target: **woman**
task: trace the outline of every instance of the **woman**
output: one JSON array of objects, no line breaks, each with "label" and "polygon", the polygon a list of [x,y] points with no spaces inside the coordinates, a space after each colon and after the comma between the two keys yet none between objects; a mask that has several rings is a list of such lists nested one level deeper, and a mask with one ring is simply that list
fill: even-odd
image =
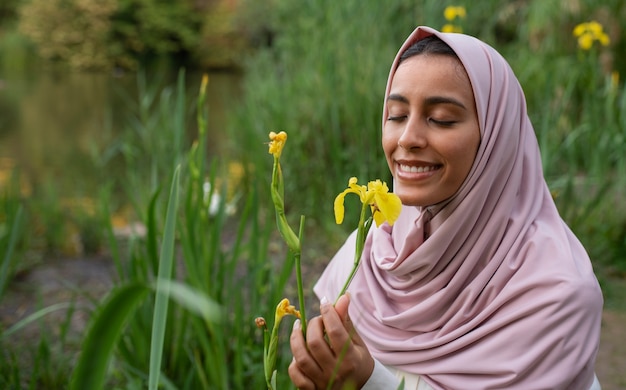
[{"label": "woman", "polygon": [[346,294],[334,306],[327,301],[335,299],[351,268],[355,236],[351,236],[329,264],[314,290],[321,299],[321,316],[309,321],[306,342],[296,321],[290,340],[294,358],[288,370],[293,383],[301,389],[351,386],[367,389],[396,389],[403,377],[405,389],[600,389],[593,370],[599,343],[602,295],[586,251],[560,217],[545,182],[536,137],[528,117],[523,92],[507,62],[492,47],[467,35],[442,33],[420,26],[409,36],[393,62],[387,84],[383,116],[383,148],[394,179],[394,191],[403,201],[403,211],[392,228],[385,224],[370,231],[359,269]]}]

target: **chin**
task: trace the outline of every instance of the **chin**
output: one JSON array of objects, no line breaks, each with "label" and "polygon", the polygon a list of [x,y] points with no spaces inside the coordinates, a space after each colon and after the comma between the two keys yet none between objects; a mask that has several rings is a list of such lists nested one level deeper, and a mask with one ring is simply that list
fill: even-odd
[{"label": "chin", "polygon": [[400,199],[403,205],[409,206],[426,207],[434,205],[442,201],[443,200],[435,198],[432,196],[420,196],[420,194],[416,194],[416,190],[411,188],[398,188],[393,191]]},{"label": "chin", "polygon": [[403,194],[402,191],[395,192],[399,197],[403,205],[410,206],[418,206],[422,207],[424,206],[428,206],[424,200],[423,198],[417,197],[414,195]]}]

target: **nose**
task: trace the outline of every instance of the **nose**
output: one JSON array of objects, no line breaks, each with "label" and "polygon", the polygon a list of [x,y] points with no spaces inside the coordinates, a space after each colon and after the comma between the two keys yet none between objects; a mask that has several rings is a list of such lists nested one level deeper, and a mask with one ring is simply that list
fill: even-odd
[{"label": "nose", "polygon": [[427,136],[427,129],[425,124],[421,122],[418,117],[409,118],[405,123],[406,124],[398,140],[398,146],[406,150],[417,149],[415,148],[423,149],[428,145]]}]

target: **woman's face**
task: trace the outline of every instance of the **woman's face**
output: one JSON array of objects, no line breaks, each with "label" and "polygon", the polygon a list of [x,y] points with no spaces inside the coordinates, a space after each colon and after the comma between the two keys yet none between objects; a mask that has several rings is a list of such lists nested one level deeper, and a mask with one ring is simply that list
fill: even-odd
[{"label": "woman's face", "polygon": [[394,191],[406,205],[429,206],[446,200],[458,190],[471,169],[480,141],[480,133],[474,97],[469,79],[459,59],[446,55],[428,54],[410,57],[400,64],[393,78],[389,95],[386,99],[387,115],[383,129],[382,142],[387,161],[394,179]]}]

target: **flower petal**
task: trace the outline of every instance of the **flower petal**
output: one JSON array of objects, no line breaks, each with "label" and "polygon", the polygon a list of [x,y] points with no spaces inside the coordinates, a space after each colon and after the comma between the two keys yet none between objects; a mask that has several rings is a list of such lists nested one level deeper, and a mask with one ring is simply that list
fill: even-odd
[{"label": "flower petal", "polygon": [[339,194],[338,194],[334,201],[334,211],[335,219],[337,224],[341,224],[343,222],[344,218],[345,210],[344,203],[345,195],[347,194],[347,190],[346,190]]},{"label": "flower petal", "polygon": [[[374,214],[374,219],[379,227],[383,221],[387,221],[391,227],[398,218],[400,214],[402,206],[401,200],[397,195],[393,193],[377,193],[375,197],[377,210]],[[377,214],[379,214],[382,216],[377,219]],[[382,217],[382,222],[378,221],[380,221]]]},{"label": "flower petal", "polygon": [[300,314],[298,310],[295,309],[295,306],[291,305],[288,299],[284,297],[279,303],[276,308],[275,317],[275,326],[278,326],[282,319],[286,315],[293,315],[299,318]]},{"label": "flower petal", "polygon": [[280,157],[283,148],[287,140],[287,136],[286,132],[282,131],[280,133],[270,132],[269,135],[270,140],[269,147],[269,153],[276,157]]},{"label": "flower petal", "polygon": [[573,33],[574,36],[578,37],[580,36],[587,31],[588,27],[587,28],[587,23],[580,23],[574,28]]}]

